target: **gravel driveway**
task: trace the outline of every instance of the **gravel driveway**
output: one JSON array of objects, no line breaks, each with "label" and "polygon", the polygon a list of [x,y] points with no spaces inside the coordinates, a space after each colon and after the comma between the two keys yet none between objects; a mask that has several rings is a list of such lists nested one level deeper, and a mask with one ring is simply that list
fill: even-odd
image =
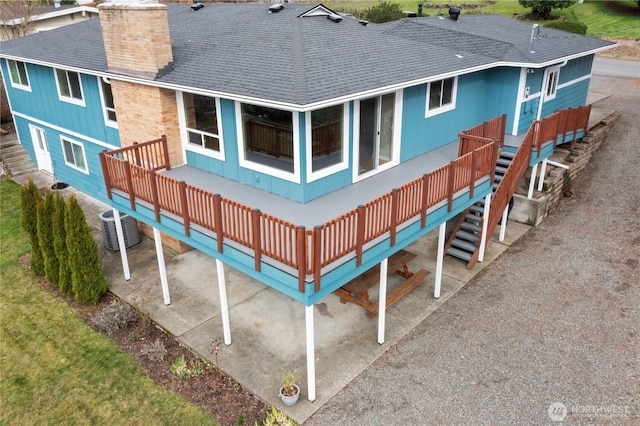
[{"label": "gravel driveway", "polygon": [[614,95],[599,102],[599,106],[617,110],[621,116],[587,168],[573,185],[574,197],[562,199],[560,206],[540,226],[533,228],[479,276],[450,299],[316,413],[305,425],[520,424],[591,424],[640,424],[640,196],[640,80],[593,76],[592,89]]}]

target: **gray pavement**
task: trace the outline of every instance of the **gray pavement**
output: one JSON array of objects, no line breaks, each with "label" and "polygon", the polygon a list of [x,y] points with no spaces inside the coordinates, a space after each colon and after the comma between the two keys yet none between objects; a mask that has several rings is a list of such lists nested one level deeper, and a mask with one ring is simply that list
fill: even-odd
[{"label": "gray pavement", "polygon": [[611,94],[593,107],[616,110],[622,115],[587,169],[574,185],[574,197],[563,199],[559,207],[537,227],[525,234],[487,268],[424,320],[319,410],[304,425],[399,424],[552,424],[561,419],[567,424],[640,424],[640,222],[639,218],[640,156],[640,80],[593,76],[592,85],[594,91]]}]

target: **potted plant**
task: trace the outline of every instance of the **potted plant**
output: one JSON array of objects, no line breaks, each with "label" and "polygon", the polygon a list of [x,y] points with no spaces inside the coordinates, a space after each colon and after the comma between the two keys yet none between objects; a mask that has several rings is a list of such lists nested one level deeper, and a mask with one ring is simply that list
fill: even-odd
[{"label": "potted plant", "polygon": [[284,371],[280,382],[281,386],[279,392],[279,394],[283,402],[287,406],[293,406],[297,401],[299,397],[300,389],[297,383],[299,380],[299,375],[297,370],[290,370]]}]

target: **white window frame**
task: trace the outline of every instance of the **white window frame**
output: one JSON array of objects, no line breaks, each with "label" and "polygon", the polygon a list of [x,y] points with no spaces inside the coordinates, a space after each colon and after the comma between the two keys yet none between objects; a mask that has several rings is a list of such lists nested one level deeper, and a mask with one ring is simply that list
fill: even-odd
[{"label": "white window frame", "polygon": [[[246,159],[244,141],[244,136],[242,116],[242,106],[243,102],[235,101],[236,122],[238,149],[238,153],[239,163],[241,167],[259,172],[288,181],[299,184],[301,183],[300,172],[300,142],[299,115],[297,112],[286,110],[282,111],[289,111],[292,115],[293,137],[293,146],[294,156],[293,161],[294,169],[293,173],[251,161]],[[282,109],[276,106],[265,105],[261,105],[269,108]],[[255,105],[250,103],[247,104]]]},{"label": "white window frame", "polygon": [[[458,80],[458,76],[455,76],[442,79],[427,83],[426,93],[425,112],[425,118],[431,117],[449,111],[456,109],[457,96]],[[452,98],[450,103],[442,105],[442,90],[440,96],[440,107],[430,110],[429,107],[430,93],[433,83],[439,82],[443,82],[450,79],[453,79],[452,92]],[[445,87],[442,84],[441,87]]]},{"label": "white window frame", "polygon": [[545,101],[555,99],[557,92],[559,81],[560,67],[551,67],[547,69],[545,81],[543,88],[544,92],[544,97]]},{"label": "white window frame", "polygon": [[[183,95],[186,92],[176,91],[176,98],[178,109],[178,115],[180,130],[184,153],[186,159],[186,151],[188,151],[200,154],[223,161],[225,161],[225,154],[222,124],[220,98],[211,96],[211,97],[215,99],[216,109],[216,115],[218,134],[204,132],[200,130],[187,127],[187,122],[185,112],[185,107]],[[215,151],[211,149],[204,148],[204,146],[200,146],[190,143],[189,132],[197,133],[201,135],[209,136],[217,138],[219,141],[219,151]],[[193,92],[189,92],[187,93],[198,94]]]},{"label": "white window frame", "polygon": [[349,167],[349,151],[348,146],[349,124],[349,103],[343,103],[343,119],[342,142],[342,161],[328,167],[319,170],[314,173],[313,168],[312,129],[312,115],[313,111],[305,111],[305,118],[306,159],[307,181],[309,183],[346,169]]},{"label": "white window frame", "polygon": [[[6,59],[6,63],[11,84],[12,87],[22,90],[26,91],[31,92],[31,88],[30,86],[28,73],[26,63],[21,61]],[[14,81],[12,72],[11,67],[11,63],[14,63],[18,70],[18,77],[20,81]],[[22,79],[19,70],[19,64],[23,64],[22,65],[26,78],[26,83],[22,81]]]},{"label": "white window frame", "polygon": [[[112,120],[109,116],[109,112],[116,113],[115,109],[107,106],[104,92],[103,87],[103,82],[111,87],[111,83],[109,79],[105,77],[97,77],[97,81],[100,93],[100,97],[103,111],[103,115],[104,119],[106,125],[118,129],[117,116],[116,114],[116,120]],[[112,99],[113,97],[113,91],[112,93]]]},{"label": "white window frame", "polygon": [[[75,71],[70,71],[62,69],[57,68],[53,68],[54,77],[56,85],[58,92],[59,100],[69,103],[81,106],[85,106],[84,94],[82,84],[82,78],[81,74]],[[61,71],[65,73],[67,86],[68,86],[70,95],[72,92],[71,87],[69,79],[69,73],[73,73],[77,74],[78,78],[78,82],[80,93],[81,98],[79,99],[72,96],[64,96],[62,93],[57,72]]]},{"label": "white window frame", "polygon": [[[88,175],[89,173],[89,169],[86,157],[86,153],[84,147],[82,143],[71,139],[65,136],[60,136],[62,151],[64,160],[66,165],[74,169],[84,173]],[[77,146],[81,148],[83,160],[86,169],[79,167],[76,163],[76,159],[71,159],[74,161],[69,161],[66,153],[65,146],[65,142],[68,142],[69,144]],[[74,154],[75,157],[75,151]]]}]

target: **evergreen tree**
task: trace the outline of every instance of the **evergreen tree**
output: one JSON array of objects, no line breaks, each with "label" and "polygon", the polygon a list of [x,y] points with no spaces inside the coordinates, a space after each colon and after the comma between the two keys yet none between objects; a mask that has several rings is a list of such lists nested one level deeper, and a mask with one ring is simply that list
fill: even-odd
[{"label": "evergreen tree", "polygon": [[59,264],[58,281],[58,285],[61,291],[69,294],[72,292],[71,273],[69,266],[66,244],[65,215],[65,210],[66,204],[64,198],[58,193],[56,193],[53,204],[52,223],[52,229],[54,249]]},{"label": "evergreen tree", "polygon": [[38,240],[43,258],[45,277],[52,284],[58,285],[59,263],[55,252],[52,229],[52,222],[54,198],[52,192],[47,190],[43,201],[37,206]]},{"label": "evergreen tree", "polygon": [[75,197],[73,195],[69,200],[65,210],[65,222],[67,251],[72,280],[72,290],[76,300],[83,304],[96,304],[108,288],[108,281],[103,272],[98,249],[90,229],[86,221],[85,216]]},{"label": "evergreen tree", "polygon": [[37,220],[37,206],[42,201],[42,197],[36,184],[30,179],[27,185],[21,187],[21,226],[29,236],[31,249],[31,258],[30,263],[31,271],[37,275],[44,275],[44,267],[43,258],[38,241]]}]

